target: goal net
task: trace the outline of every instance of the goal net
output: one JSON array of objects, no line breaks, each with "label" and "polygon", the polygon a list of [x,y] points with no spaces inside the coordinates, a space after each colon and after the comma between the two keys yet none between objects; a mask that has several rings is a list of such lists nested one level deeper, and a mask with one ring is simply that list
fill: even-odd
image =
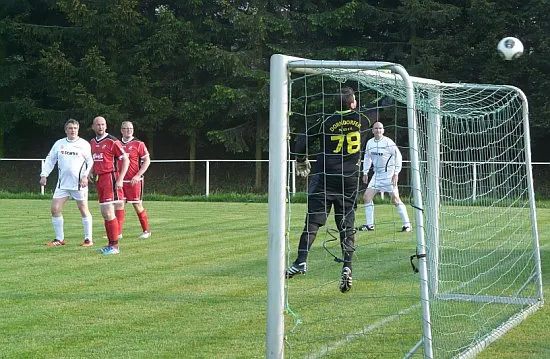
[{"label": "goal net", "polygon": [[[271,60],[268,262],[268,299],[266,353],[269,358],[302,357],[466,358],[474,356],[543,304],[541,270],[530,156],[527,100],[521,90],[511,86],[442,83],[434,80],[411,77],[401,65],[383,62],[321,61],[274,55]],[[292,142],[314,122],[334,114],[333,98],[344,85],[355,89],[360,111],[368,107],[380,111],[387,136],[394,140],[403,154],[405,165],[399,177],[399,189],[412,221],[412,233],[400,233],[401,224],[395,208],[386,198],[375,202],[376,231],[356,232],[353,268],[353,286],[350,292],[341,293],[338,289],[341,249],[332,214],[319,232],[309,254],[307,275],[286,280],[285,269],[294,260],[306,213],[305,196],[310,179],[296,178]],[[359,194],[355,219],[356,226],[364,223],[363,204]],[[380,104],[381,97],[394,99],[392,105]],[[317,148],[308,148],[308,153],[313,160]],[[364,189],[358,180],[358,191]]]}]

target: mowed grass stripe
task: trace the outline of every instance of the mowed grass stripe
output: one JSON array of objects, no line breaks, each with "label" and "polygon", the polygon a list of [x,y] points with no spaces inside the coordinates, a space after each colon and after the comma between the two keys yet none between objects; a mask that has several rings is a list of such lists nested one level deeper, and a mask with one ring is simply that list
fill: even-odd
[{"label": "mowed grass stripe", "polygon": [[[43,244],[53,238],[47,201],[1,200],[2,209],[22,207],[29,217],[12,219],[4,217],[0,220],[2,228],[12,228],[0,235],[3,245],[0,249],[1,268],[3,273],[0,289],[0,302],[2,306],[1,344],[5,357],[144,357],[259,357],[264,356],[266,293],[267,206],[263,204],[156,202],[147,203],[154,239],[143,241],[136,239],[141,230],[132,208],[128,208],[120,256],[104,256],[96,253],[94,248],[80,248],[82,228],[79,214],[72,201],[67,204],[64,215],[67,246],[50,249]],[[91,202],[96,247],[105,244],[103,224],[96,204]]]},{"label": "mowed grass stripe", "polygon": [[[96,253],[94,249],[105,244],[103,222],[96,202],[90,201],[94,222],[95,248],[81,248],[82,226],[74,201],[67,203],[64,213],[67,245],[61,248],[47,248],[43,244],[53,238],[48,200],[1,199],[0,204],[0,279],[0,357],[13,358],[260,358],[265,357],[267,232],[267,204],[257,203],[167,202],[147,201],[145,205],[150,216],[153,235],[152,240],[138,240],[141,229],[132,208],[128,206],[120,256],[104,256]],[[408,256],[415,246],[404,237],[394,236],[395,227],[388,225],[387,231],[382,225],[376,235],[360,235],[355,286],[349,297],[361,304],[353,313],[341,312],[332,319],[318,322],[318,334],[327,333],[327,326],[343,326],[338,317],[357,327],[354,322],[363,309],[375,306],[384,307],[383,298],[374,298],[372,291],[400,291],[416,293],[416,281],[397,282],[391,271],[411,271]],[[344,303],[342,295],[337,291],[338,265],[325,255],[320,241],[314,244],[312,272],[289,285],[294,297],[309,296],[301,310],[316,312],[315,305],[326,302],[337,314],[339,310],[334,304]],[[550,310],[547,306],[490,348],[491,357],[537,358],[540,353],[548,353]],[[293,207],[293,231],[291,235],[291,260],[295,254],[300,229],[303,225],[304,204]],[[539,231],[542,245],[549,242],[550,210],[539,210]],[[376,209],[377,219],[391,221],[395,214],[392,206],[379,205]],[[548,284],[548,247],[543,247],[543,282]],[[314,340],[329,345],[355,332],[341,330],[343,337],[318,338]],[[365,342],[349,343],[360,358]],[[408,307],[414,298],[404,297],[398,307]],[[417,329],[419,319],[405,322]],[[387,337],[388,346],[395,346],[395,342]],[[382,310],[374,321],[384,319]],[[401,327],[397,334],[410,332]],[[396,259],[392,262],[384,261],[389,256]],[[287,348],[289,354],[300,350]],[[358,222],[365,216],[358,212]],[[382,349],[377,347],[374,353],[380,354]],[[328,225],[334,227],[332,216]]]}]

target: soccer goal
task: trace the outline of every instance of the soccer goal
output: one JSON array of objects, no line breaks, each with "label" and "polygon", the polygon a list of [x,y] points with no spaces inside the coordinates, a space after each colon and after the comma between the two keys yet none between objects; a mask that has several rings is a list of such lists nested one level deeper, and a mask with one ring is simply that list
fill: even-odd
[{"label": "soccer goal", "polygon": [[[476,84],[452,84],[410,76],[401,65],[386,62],[310,60],[276,54],[271,57],[270,87],[268,273],[266,356],[270,358],[296,357],[303,358],[339,357],[356,358],[468,358],[474,356],[543,305],[541,268],[531,163],[527,99],[521,90],[513,86]],[[400,174],[399,187],[411,217],[413,229],[410,233],[398,233],[398,219],[393,206],[383,200],[376,204],[376,229],[373,233],[357,232],[352,291],[342,294],[337,289],[339,243],[329,220],[311,249],[307,275],[286,280],[285,269],[295,255],[306,209],[303,199],[308,180],[296,179],[291,142],[312,123],[334,113],[332,102],[342,85],[355,88],[360,111],[366,107],[380,109],[387,137],[393,138],[402,151],[408,167]],[[362,205],[359,197],[355,223],[362,223]],[[381,97],[394,99],[391,105],[379,103]],[[316,155],[312,147],[308,154]]]}]

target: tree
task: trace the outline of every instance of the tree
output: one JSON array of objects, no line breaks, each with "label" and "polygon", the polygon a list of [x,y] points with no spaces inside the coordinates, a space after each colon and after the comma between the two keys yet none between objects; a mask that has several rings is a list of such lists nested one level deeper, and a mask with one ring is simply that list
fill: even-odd
[{"label": "tree", "polygon": [[[250,155],[262,160],[267,148],[269,93],[269,59],[274,52],[309,58],[341,60],[380,60],[402,63],[412,75],[452,82],[510,83],[524,89],[530,101],[532,127],[537,129],[533,142],[535,146],[546,146],[542,139],[550,130],[546,118],[550,112],[545,91],[548,86],[550,24],[546,17],[550,3],[538,0],[500,2],[481,0],[379,0],[375,1],[321,0],[256,0],[244,1],[168,0],[160,2],[155,0],[4,0],[0,8],[0,156],[8,149],[15,154],[29,147],[27,143],[7,143],[19,129],[34,126],[37,133],[57,133],[67,117],[74,116],[87,125],[96,114],[107,115],[111,129],[125,119],[134,120],[139,133],[145,134],[150,150],[154,152],[154,134],[161,131],[181,140],[178,155],[194,160],[201,156],[210,157],[211,143],[222,143],[229,153]],[[513,62],[501,61],[495,51],[497,40],[508,35],[519,37],[526,46],[525,56]],[[257,164],[255,185],[259,187],[263,166]],[[193,163],[189,170],[188,183],[194,184],[195,168]]]},{"label": "tree", "polygon": [[[269,70],[266,59],[266,41],[269,35],[269,29],[279,28],[282,21],[274,17],[264,1],[255,1],[244,4],[237,4],[225,12],[228,22],[233,24],[233,36],[221,44],[230,57],[234,58],[232,76],[218,79],[219,84],[215,85],[214,100],[225,114],[227,120],[215,129],[208,132],[210,140],[223,143],[229,152],[247,152],[253,147],[255,160],[261,160],[267,146],[268,121],[269,79]],[[262,182],[262,162],[256,161],[255,188],[260,189]]]},{"label": "tree", "polygon": [[[49,122],[54,122],[60,114],[40,108],[40,103],[37,99],[37,95],[43,92],[40,78],[36,73],[38,55],[40,50],[45,47],[41,44],[45,41],[54,41],[57,37],[56,30],[62,27],[55,25],[57,18],[46,4],[42,3],[33,4],[27,1],[14,1],[3,1],[0,7],[0,78],[0,156],[4,156],[5,149],[9,148],[10,152],[15,154],[26,145],[25,141],[20,141],[7,145],[5,139],[13,137],[7,136],[21,123],[33,124],[36,120],[40,123]],[[38,19],[40,23],[29,25],[25,22]]]}]

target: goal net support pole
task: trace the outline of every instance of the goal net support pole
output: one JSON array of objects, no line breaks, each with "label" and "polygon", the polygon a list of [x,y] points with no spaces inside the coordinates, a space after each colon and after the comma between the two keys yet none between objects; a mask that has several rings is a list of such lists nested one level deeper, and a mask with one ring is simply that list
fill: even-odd
[{"label": "goal net support pole", "polygon": [[268,242],[267,278],[268,282],[267,295],[267,322],[266,345],[266,358],[278,359],[284,357],[284,291],[286,216],[286,174],[288,150],[287,138],[288,128],[288,92],[289,82],[287,65],[290,57],[275,54],[271,59],[270,67],[269,154],[269,183],[268,201],[269,205]]}]

